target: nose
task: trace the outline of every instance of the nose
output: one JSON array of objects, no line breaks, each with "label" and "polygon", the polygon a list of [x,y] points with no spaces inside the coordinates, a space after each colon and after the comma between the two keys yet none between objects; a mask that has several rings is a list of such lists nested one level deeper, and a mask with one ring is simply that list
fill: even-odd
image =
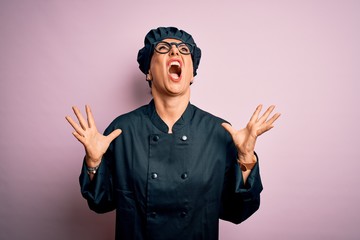
[{"label": "nose", "polygon": [[169,52],[170,56],[180,55],[178,54],[180,54],[178,49],[176,45],[171,45],[171,48]]}]

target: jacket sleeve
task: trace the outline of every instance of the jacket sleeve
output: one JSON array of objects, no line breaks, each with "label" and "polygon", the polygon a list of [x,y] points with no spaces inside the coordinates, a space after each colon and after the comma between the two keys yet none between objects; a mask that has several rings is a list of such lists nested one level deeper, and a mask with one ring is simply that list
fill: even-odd
[{"label": "jacket sleeve", "polygon": [[[109,148],[103,157],[100,165],[93,179],[91,181],[87,173],[87,169],[86,164],[84,159],[81,173],[79,179],[81,190],[82,195],[87,201],[90,209],[98,213],[103,213],[111,211],[115,209],[115,204],[113,186],[112,159],[112,143]],[[105,135],[106,133],[109,131],[105,131]]]},{"label": "jacket sleeve", "polygon": [[[229,221],[233,223],[238,224],[242,222],[248,218],[255,212],[259,209],[260,203],[260,194],[263,188],[260,176],[259,165],[259,160],[252,170],[245,184],[244,183],[241,170],[236,160],[237,154],[235,150],[231,150],[227,160],[228,161],[227,168],[225,173],[225,177],[222,196],[222,201],[220,213],[220,218],[224,220]],[[256,154],[255,152],[256,157],[258,158]],[[232,148],[234,149],[234,145]]]}]

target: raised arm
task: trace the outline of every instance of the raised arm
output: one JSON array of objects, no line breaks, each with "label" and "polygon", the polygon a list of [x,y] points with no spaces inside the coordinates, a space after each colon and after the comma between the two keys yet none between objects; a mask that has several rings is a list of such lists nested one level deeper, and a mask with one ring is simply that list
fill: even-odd
[{"label": "raised arm", "polygon": [[[85,160],[88,168],[96,168],[100,165],[102,157],[108,148],[111,142],[122,133],[121,129],[117,129],[112,132],[106,136],[98,132],[90,107],[87,104],[85,107],[86,111],[87,119],[86,121],[77,107],[72,107],[73,110],[77,118],[79,123],[75,122],[70,116],[66,116],[66,119],[75,130],[73,133],[74,137],[84,146],[86,154]],[[95,174],[90,171],[89,174],[91,180]]]},{"label": "raised arm", "polygon": [[280,113],[275,113],[270,119],[269,117],[275,107],[274,105],[270,106],[260,118],[259,116],[263,105],[259,105],[256,109],[246,127],[242,129],[238,130],[234,129],[231,125],[227,123],[223,123],[222,125],[231,135],[238,152],[238,161],[242,170],[244,181],[245,183],[251,171],[252,167],[256,164],[257,160],[254,154],[255,145],[256,143],[257,137],[274,127],[273,123],[280,117]]}]

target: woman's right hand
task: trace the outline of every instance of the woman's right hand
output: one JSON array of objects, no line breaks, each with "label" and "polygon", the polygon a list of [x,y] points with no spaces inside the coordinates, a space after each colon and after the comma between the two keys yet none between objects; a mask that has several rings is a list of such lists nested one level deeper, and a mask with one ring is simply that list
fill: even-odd
[{"label": "woman's right hand", "polygon": [[74,121],[70,116],[66,116],[66,119],[74,129],[73,135],[74,135],[76,139],[82,143],[85,149],[86,155],[86,163],[88,167],[95,167],[99,165],[101,161],[103,155],[106,151],[113,140],[120,135],[122,131],[121,129],[117,129],[112,132],[107,136],[105,136],[97,131],[95,123],[90,107],[86,105],[87,122],[83,117],[80,111],[77,107],[72,107],[73,110],[78,120],[79,124]]}]

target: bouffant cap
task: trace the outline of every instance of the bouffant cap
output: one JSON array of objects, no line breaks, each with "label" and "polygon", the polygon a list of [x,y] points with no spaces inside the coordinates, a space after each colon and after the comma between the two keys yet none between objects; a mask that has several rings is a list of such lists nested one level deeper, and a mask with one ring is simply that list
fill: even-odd
[{"label": "bouffant cap", "polygon": [[137,58],[139,65],[140,70],[145,74],[148,74],[151,58],[153,54],[154,48],[154,43],[158,42],[167,38],[176,39],[186,43],[192,44],[194,45],[194,49],[191,55],[193,64],[193,75],[196,76],[198,66],[200,62],[201,54],[201,50],[197,46],[194,41],[191,35],[186,32],[175,27],[158,27],[160,28],[150,30],[145,37],[144,43],[144,47],[139,50]]}]

